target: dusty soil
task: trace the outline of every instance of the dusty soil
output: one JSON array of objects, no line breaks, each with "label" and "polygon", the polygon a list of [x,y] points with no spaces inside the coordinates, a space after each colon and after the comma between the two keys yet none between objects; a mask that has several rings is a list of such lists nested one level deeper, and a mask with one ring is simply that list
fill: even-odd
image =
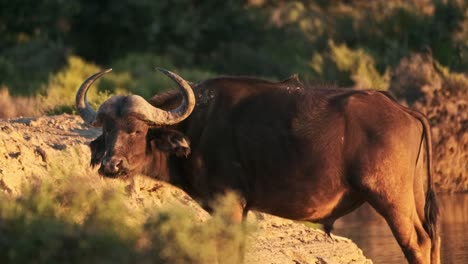
[{"label": "dusty soil", "polygon": [[[110,180],[104,180],[97,175],[96,171],[89,167],[89,150],[87,144],[100,134],[100,130],[91,128],[84,125],[79,117],[70,115],[62,115],[50,117],[24,118],[5,120],[0,120],[0,190],[12,195],[19,194],[21,186],[36,178],[55,177],[71,171],[84,175],[101,184],[115,184]],[[263,263],[280,264],[291,263],[372,263],[351,240],[341,237],[334,236],[330,239],[320,230],[309,228],[303,224],[259,213],[251,213],[248,220],[256,225],[256,230],[249,235],[246,264]],[[129,200],[137,205],[146,204],[167,205],[176,202],[194,211],[198,221],[209,216],[192,200],[185,193],[174,187],[148,178],[138,177],[133,183],[129,184]],[[173,199],[163,198],[169,196]]]}]

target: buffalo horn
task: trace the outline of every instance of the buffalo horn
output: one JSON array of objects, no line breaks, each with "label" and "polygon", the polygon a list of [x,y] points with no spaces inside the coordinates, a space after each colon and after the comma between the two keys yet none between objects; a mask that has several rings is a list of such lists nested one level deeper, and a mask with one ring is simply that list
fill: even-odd
[{"label": "buffalo horn", "polygon": [[182,121],[188,117],[194,109],[195,103],[195,97],[192,89],[190,85],[182,78],[176,74],[170,71],[160,68],[155,68],[170,78],[177,83],[179,89],[183,96],[181,104],[175,109],[167,111],[164,111],[153,106],[153,110],[148,117],[148,120],[155,124],[162,125],[169,125],[176,124]]},{"label": "buffalo horn", "polygon": [[93,126],[97,126],[96,121],[97,114],[92,108],[87,100],[87,92],[94,81],[98,79],[105,74],[112,71],[112,69],[108,69],[97,73],[91,76],[85,80],[78,90],[76,96],[76,106],[79,114],[84,121],[88,124]]}]

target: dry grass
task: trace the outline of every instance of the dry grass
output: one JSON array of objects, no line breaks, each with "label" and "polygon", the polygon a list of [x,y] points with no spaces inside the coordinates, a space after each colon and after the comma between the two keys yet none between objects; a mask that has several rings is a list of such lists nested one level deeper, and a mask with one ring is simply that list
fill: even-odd
[{"label": "dry grass", "polygon": [[12,97],[9,93],[8,89],[5,86],[0,89],[0,118],[9,118],[25,116],[39,116],[44,114],[44,109],[41,103],[41,100],[37,97]]}]

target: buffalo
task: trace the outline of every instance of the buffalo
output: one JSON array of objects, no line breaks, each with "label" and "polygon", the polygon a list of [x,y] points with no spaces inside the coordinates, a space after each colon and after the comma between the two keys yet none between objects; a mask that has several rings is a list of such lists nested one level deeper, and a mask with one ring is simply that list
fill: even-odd
[{"label": "buffalo", "polygon": [[100,166],[99,173],[105,177],[128,178],[136,174],[144,174],[170,183],[181,188],[197,201],[209,212],[214,198],[229,191],[235,191],[239,196],[234,217],[241,222],[250,209],[290,219],[322,223],[327,234],[331,231],[335,220],[367,202],[386,220],[409,263],[439,263],[440,240],[437,231],[438,207],[433,185],[431,160],[432,152],[430,128],[427,119],[420,113],[400,105],[389,94],[382,92],[331,88],[323,89],[304,86],[296,75],[279,82],[247,77],[219,77],[195,83],[188,82],[173,72],[157,68],[177,84],[178,90],[158,94],[148,101],[137,95],[114,96],[102,103],[97,112],[91,108],[85,96],[92,83],[112,69],[96,73],[83,82],[76,95],[76,105],[80,115],[87,124],[102,128],[102,135],[91,142],[91,165]]}]

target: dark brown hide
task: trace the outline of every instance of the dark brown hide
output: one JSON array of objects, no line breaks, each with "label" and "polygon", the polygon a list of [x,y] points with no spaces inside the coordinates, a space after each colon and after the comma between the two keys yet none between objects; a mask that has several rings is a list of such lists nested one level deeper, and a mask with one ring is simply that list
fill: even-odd
[{"label": "dark brown hide", "polygon": [[[124,99],[115,103],[115,109],[106,113],[102,136],[91,144],[93,166],[116,158],[124,162],[126,174],[143,173],[166,180],[182,188],[209,210],[210,201],[216,196],[230,190],[236,191],[241,197],[240,203],[244,215],[249,210],[256,210],[291,219],[323,223],[329,233],[335,220],[368,201],[387,221],[404,253],[410,263],[438,263],[437,206],[432,186],[430,168],[430,132],[425,119],[421,114],[403,107],[381,92],[332,89],[305,89],[296,77],[277,83],[252,78],[220,77],[193,85],[197,103],[191,115],[179,124],[167,127],[150,127],[135,116],[120,116],[118,109],[125,104]],[[153,98],[151,103],[161,109],[171,109],[179,105],[181,98],[177,93],[170,92]],[[140,131],[143,135],[135,136],[136,131]]]}]

